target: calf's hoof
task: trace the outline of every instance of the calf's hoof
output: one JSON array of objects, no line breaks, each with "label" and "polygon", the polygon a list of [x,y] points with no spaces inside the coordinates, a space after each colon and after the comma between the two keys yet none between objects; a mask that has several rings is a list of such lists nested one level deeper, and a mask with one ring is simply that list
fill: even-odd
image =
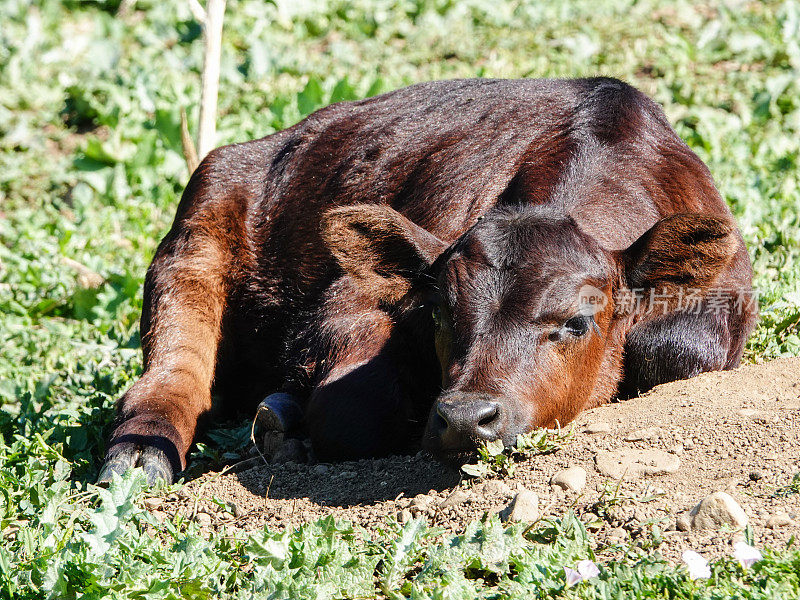
[{"label": "calf's hoof", "polygon": [[291,431],[299,427],[303,418],[303,412],[294,395],[282,392],[268,395],[259,405],[257,411],[257,421],[268,431],[281,432],[283,433]]},{"label": "calf's hoof", "polygon": [[98,485],[108,485],[112,480],[114,472],[121,476],[130,469],[138,467],[142,468],[145,474],[148,485],[152,486],[157,482],[162,481],[168,484],[172,483],[176,470],[175,465],[164,450],[153,446],[130,443],[124,443],[112,447],[109,451],[97,481]]}]

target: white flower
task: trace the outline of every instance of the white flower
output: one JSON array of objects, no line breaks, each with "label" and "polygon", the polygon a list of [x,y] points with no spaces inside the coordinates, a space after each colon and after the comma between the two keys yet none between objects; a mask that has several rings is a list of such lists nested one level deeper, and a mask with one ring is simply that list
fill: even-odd
[{"label": "white flower", "polygon": [[684,562],[688,567],[690,579],[707,579],[712,575],[706,559],[696,552],[691,550],[688,550],[683,553],[682,557]]},{"label": "white flower", "polygon": [[598,576],[600,572],[598,567],[593,561],[589,560],[583,560],[578,562],[577,566],[577,570],[581,576],[583,580]]},{"label": "white flower", "polygon": [[566,578],[566,586],[570,587],[584,580],[580,573],[576,570],[568,567],[564,567],[564,570]]},{"label": "white flower", "polygon": [[756,548],[743,541],[739,541],[734,544],[734,556],[745,570],[763,558],[761,552]]},{"label": "white flower", "polygon": [[570,587],[580,582],[599,575],[600,571],[596,564],[590,560],[580,560],[577,565],[577,569],[573,569],[568,567],[564,567],[567,587]]}]

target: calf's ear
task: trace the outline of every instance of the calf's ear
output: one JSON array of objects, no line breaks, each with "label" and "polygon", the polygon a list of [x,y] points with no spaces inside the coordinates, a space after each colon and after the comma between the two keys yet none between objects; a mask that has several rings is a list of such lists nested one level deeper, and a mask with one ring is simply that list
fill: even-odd
[{"label": "calf's ear", "polygon": [[712,286],[717,277],[732,260],[737,251],[739,242],[734,224],[719,218],[693,213],[673,215],[660,220],[626,250],[622,252],[621,259],[627,284],[630,289],[644,289],[653,288],[669,290],[681,287],[705,289]]},{"label": "calf's ear", "polygon": [[322,235],[333,255],[344,270],[354,278],[364,292],[374,298],[388,302],[396,302],[408,292],[416,275],[432,263],[447,246],[443,241],[389,207],[376,205],[354,205],[333,209],[325,214],[322,221]]}]

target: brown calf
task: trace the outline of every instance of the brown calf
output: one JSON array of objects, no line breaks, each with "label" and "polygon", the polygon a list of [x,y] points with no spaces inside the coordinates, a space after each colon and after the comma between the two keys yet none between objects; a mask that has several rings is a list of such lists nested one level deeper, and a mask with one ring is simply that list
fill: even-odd
[{"label": "brown calf", "polygon": [[[658,106],[634,88],[611,78],[576,80],[464,80],[424,83],[366,100],[328,106],[293,127],[260,140],[221,148],[211,153],[191,177],[172,228],[160,246],[147,275],[141,328],[145,372],[123,397],[102,478],[141,464],[151,479],[170,479],[182,469],[200,417],[211,409],[212,393],[233,409],[253,406],[270,393],[273,407],[299,406],[296,426],[310,437],[319,459],[341,459],[409,451],[422,445],[444,460],[460,460],[478,441],[501,438],[508,443],[530,428],[569,422],[580,410],[672,380],[737,365],[756,314],[750,301],[752,270],[741,236],[706,167],[674,133]],[[277,421],[292,413],[276,407]]]}]

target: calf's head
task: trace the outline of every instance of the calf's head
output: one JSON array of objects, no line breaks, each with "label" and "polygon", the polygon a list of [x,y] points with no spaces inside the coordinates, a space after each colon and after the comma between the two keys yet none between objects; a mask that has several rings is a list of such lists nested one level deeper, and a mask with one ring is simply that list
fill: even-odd
[{"label": "calf's head", "polygon": [[719,219],[695,214],[676,215],[659,221],[626,251],[606,251],[565,213],[539,207],[495,208],[450,245],[386,206],[359,205],[334,209],[325,216],[323,234],[336,259],[367,295],[386,304],[429,311],[442,375],[442,390],[429,415],[422,445],[445,461],[456,462],[468,456],[480,441],[499,439],[512,445],[517,435],[539,426],[565,424],[584,408],[608,400],[615,392],[621,373],[622,350],[627,330],[647,311],[646,303],[637,303],[636,311],[620,311],[613,298],[628,289],[658,290],[663,298],[678,285],[707,288],[732,258],[738,245],[731,225]]}]

